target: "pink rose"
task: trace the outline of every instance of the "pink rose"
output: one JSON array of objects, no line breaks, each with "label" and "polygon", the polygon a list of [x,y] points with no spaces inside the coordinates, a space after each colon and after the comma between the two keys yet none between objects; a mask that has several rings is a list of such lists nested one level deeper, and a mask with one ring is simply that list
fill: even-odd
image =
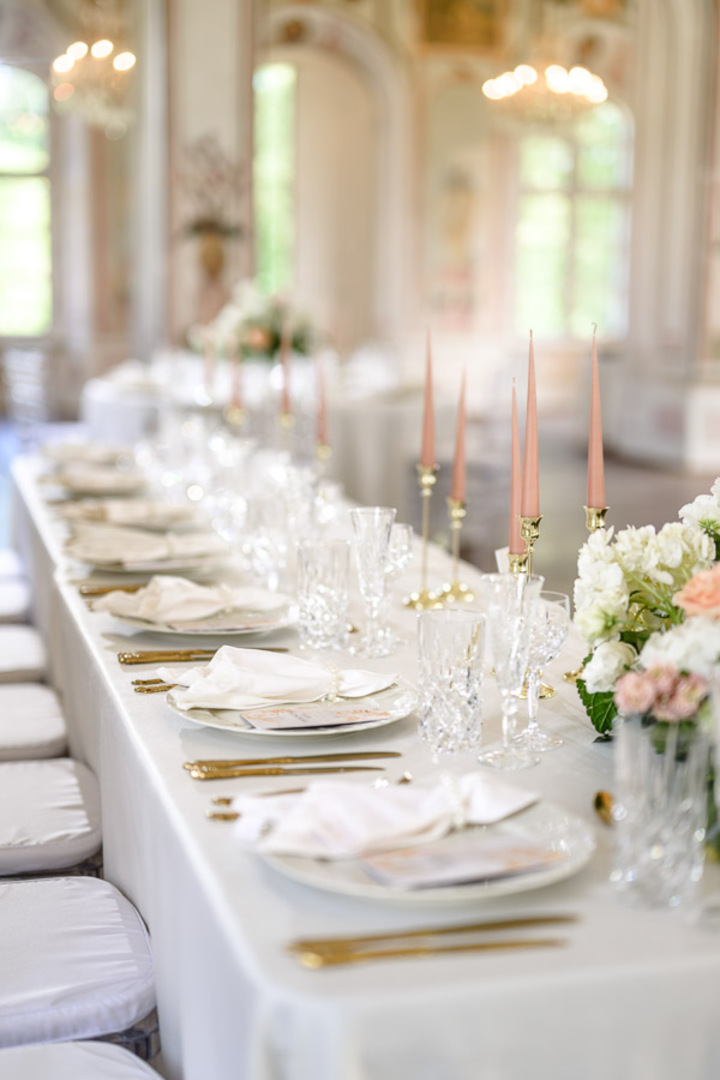
[{"label": "pink rose", "polygon": [[656,687],[654,681],[647,672],[635,672],[631,671],[623,675],[616,684],[614,698],[615,704],[621,714],[626,715],[646,713],[652,709],[656,698]]},{"label": "pink rose", "polygon": [[654,684],[655,694],[657,698],[673,694],[679,677],[679,673],[676,667],[670,663],[665,665],[656,665],[647,670],[647,674]]},{"label": "pink rose", "polygon": [[702,676],[695,674],[681,676],[677,681],[674,693],[657,702],[654,709],[654,714],[659,720],[672,721],[679,721],[694,716],[707,696],[709,689],[708,683]]},{"label": "pink rose", "polygon": [[701,571],[694,575],[673,598],[673,603],[683,609],[688,616],[703,615],[713,618],[720,618],[720,563],[710,569]]}]

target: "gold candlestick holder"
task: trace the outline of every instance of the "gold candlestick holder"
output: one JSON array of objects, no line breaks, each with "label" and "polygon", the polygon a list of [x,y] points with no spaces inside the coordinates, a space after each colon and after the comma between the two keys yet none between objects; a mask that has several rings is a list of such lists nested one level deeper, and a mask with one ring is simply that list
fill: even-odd
[{"label": "gold candlestick holder", "polygon": [[609,508],[608,506],[602,507],[592,507],[584,506],[586,517],[586,528],[591,534],[600,529],[605,527],[605,518]]},{"label": "gold candlestick holder", "polygon": [[459,581],[459,570],[460,534],[466,513],[466,501],[451,497],[447,499],[452,539],[452,579],[442,587],[441,594],[444,603],[451,603],[474,602],[475,594],[466,583]]},{"label": "gold candlestick holder", "polygon": [[540,524],[543,514],[535,516],[528,516],[520,515],[521,535],[527,546],[527,567],[526,571],[529,575],[532,574],[532,565],[534,549],[540,533]]},{"label": "gold candlestick holder", "polygon": [[520,573],[528,573],[528,553],[526,551],[522,553],[508,553],[508,560],[510,571],[517,576]]},{"label": "gold candlestick holder", "polygon": [[244,427],[247,421],[247,412],[242,406],[230,403],[225,409],[223,414],[226,422],[234,431],[238,432]]},{"label": "gold candlestick holder", "polygon": [[438,465],[428,466],[418,465],[417,470],[422,502],[422,544],[421,567],[421,588],[405,599],[405,606],[418,611],[443,608],[443,601],[437,592],[429,590],[427,586],[427,561],[429,541],[430,515],[430,501],[432,494],[432,490],[436,482]]}]

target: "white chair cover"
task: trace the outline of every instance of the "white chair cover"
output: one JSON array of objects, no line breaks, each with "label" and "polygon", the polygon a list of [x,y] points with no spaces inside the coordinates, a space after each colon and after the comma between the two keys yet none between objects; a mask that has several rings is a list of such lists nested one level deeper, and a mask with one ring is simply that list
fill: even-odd
[{"label": "white chair cover", "polygon": [[33,626],[13,625],[11,626],[0,626],[0,683],[7,683],[29,681],[40,681],[44,678],[47,664],[47,655],[41,635]]},{"label": "white chair cover", "polygon": [[30,1045],[0,1050],[0,1077],[4,1080],[159,1080],[158,1073],[128,1050],[107,1043],[91,1042]]},{"label": "white chair cover", "polygon": [[65,753],[67,745],[67,730],[60,702],[54,690],[40,683],[13,683],[0,686],[0,761],[35,759],[56,757]]},{"label": "white chair cover", "polygon": [[20,578],[0,579],[0,623],[18,623],[26,621],[30,617],[31,593],[28,583]]},{"label": "white chair cover", "polygon": [[112,884],[98,879],[80,876],[0,882],[0,925],[2,929],[2,964],[0,968],[0,1047],[95,1038],[123,1031],[142,1020],[155,1006],[152,956],[147,931],[137,911]]},{"label": "white chair cover", "polygon": [[[86,766],[69,758],[47,760],[0,762],[0,875],[62,869],[73,866],[96,853],[101,845],[101,826],[100,795],[96,778]],[[0,908],[0,934],[3,928]]]}]

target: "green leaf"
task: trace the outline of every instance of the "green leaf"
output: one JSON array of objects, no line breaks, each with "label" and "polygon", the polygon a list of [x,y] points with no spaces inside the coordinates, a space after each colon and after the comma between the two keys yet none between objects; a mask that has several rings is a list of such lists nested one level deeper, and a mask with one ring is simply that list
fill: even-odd
[{"label": "green leaf", "polygon": [[602,735],[606,735],[611,731],[614,718],[617,714],[617,709],[614,703],[614,691],[601,692],[592,694],[587,691],[584,679],[578,678],[576,684],[579,696],[594,727]]}]

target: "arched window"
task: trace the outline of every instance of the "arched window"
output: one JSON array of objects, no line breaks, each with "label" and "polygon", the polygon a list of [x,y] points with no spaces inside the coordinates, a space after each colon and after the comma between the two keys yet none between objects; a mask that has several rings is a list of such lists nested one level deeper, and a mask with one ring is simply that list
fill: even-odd
[{"label": "arched window", "polygon": [[605,339],[623,339],[628,329],[628,278],[630,231],[630,194],[632,179],[632,142],[630,121],[621,107],[610,101],[579,117],[567,131],[524,135],[518,143],[518,206],[515,252],[514,328],[524,336],[530,327],[550,338],[587,338],[590,323],[597,322]]},{"label": "arched window", "polygon": [[0,336],[39,337],[50,330],[52,323],[51,226],[49,105],[47,88],[41,78],[21,68],[0,64]]},{"label": "arched window", "polygon": [[295,109],[296,69],[289,63],[267,63],[257,69],[253,80],[255,111],[254,191],[255,211],[255,259],[258,280],[262,289],[271,294],[289,289],[293,284],[295,231]]}]

